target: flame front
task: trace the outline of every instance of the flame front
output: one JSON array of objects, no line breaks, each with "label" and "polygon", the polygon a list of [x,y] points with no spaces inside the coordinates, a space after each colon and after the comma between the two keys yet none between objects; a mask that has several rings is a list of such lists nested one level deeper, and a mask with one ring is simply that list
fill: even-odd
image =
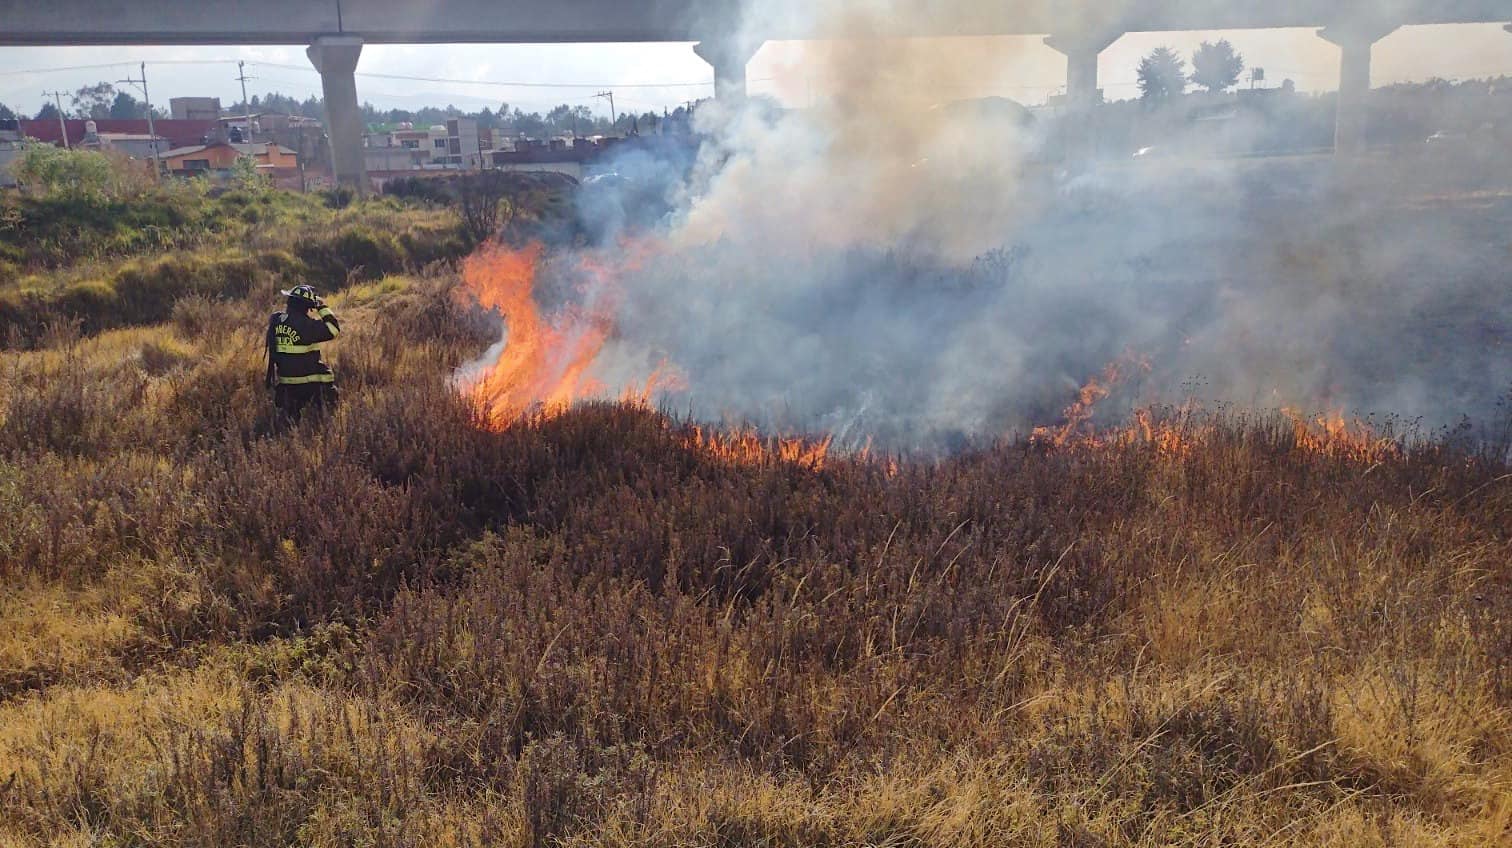
[{"label": "flame front", "polygon": [[[614,317],[621,297],[617,283],[620,266],[611,266],[585,255],[578,258],[575,269],[582,279],[582,302],[569,303],[547,316],[540,308],[536,288],[545,248],[534,243],[522,249],[488,246],[466,259],[461,270],[464,286],[482,307],[498,310],[506,324],[506,340],[498,359],[478,377],[465,381],[460,388],[480,405],[490,427],[501,428],[527,414],[557,415],[581,399],[612,396],[609,388],[593,375],[593,366],[614,330]],[[623,402],[648,404],[660,393],[685,389],[685,379],[666,361],[657,364],[643,383],[622,386],[617,397]],[[622,264],[633,266],[642,261],[649,247],[622,244]]]},{"label": "flame front", "polygon": [[602,389],[585,374],[608,337],[609,323],[606,316],[590,314],[577,307],[568,307],[550,318],[543,316],[535,296],[536,273],[544,250],[538,244],[518,250],[490,246],[469,257],[462,266],[463,283],[483,307],[499,310],[507,326],[507,341],[497,361],[480,377],[463,387],[484,411],[490,426],[501,427],[533,410],[560,411],[585,394]]},{"label": "flame front", "polygon": [[1329,413],[1308,417],[1292,408],[1283,407],[1281,412],[1292,424],[1296,446],[1306,451],[1341,457],[1369,463],[1374,463],[1399,455],[1402,447],[1394,439],[1379,436],[1363,421],[1346,419],[1341,411],[1336,410]]},{"label": "flame front", "polygon": [[[1090,426],[1095,406],[1131,375],[1150,371],[1148,360],[1128,352],[1082,386],[1073,402],[1062,412],[1063,423],[1054,427],[1035,427],[1029,441],[1052,448],[1077,450],[1117,448],[1133,445],[1149,445],[1163,458],[1183,457],[1213,436],[1219,421],[1204,416],[1199,405],[1189,401],[1174,412],[1158,413],[1149,407],[1134,408],[1131,422],[1122,427],[1103,430]],[[1308,417],[1292,407],[1281,407],[1280,414],[1291,427],[1292,443],[1303,452],[1367,463],[1379,462],[1402,454],[1402,444],[1392,438],[1378,435],[1367,422],[1347,418],[1340,410]]]},{"label": "flame front", "polygon": [[1116,386],[1134,374],[1148,373],[1151,369],[1148,360],[1129,351],[1124,356],[1109,363],[1100,375],[1089,380],[1079,391],[1077,397],[1062,413],[1064,423],[1057,427],[1036,427],[1031,434],[1031,440],[1057,447],[1066,447],[1087,437],[1083,427],[1090,422],[1096,404],[1108,396]]},{"label": "flame front", "polygon": [[695,425],[685,434],[688,445],[701,453],[736,465],[757,466],[772,462],[790,463],[813,470],[823,469],[834,437],[828,436],[818,441],[796,438],[764,437],[752,430],[744,429],[727,432],[706,429]]},{"label": "flame front", "polygon": [[[499,429],[526,415],[557,415],[582,398],[612,396],[591,370],[614,330],[614,316],[620,299],[616,276],[621,267],[582,257],[576,270],[587,280],[582,302],[569,304],[548,315],[542,312],[535,289],[544,248],[533,245],[517,250],[496,246],[485,248],[463,262],[462,275],[465,287],[483,307],[499,310],[507,327],[506,341],[495,363],[460,387],[478,403],[489,426]],[[1101,431],[1091,426],[1095,406],[1126,380],[1151,370],[1147,360],[1130,352],[1108,364],[1102,372],[1082,386],[1057,426],[1034,428],[1030,441],[1056,449],[1096,449],[1142,444],[1153,446],[1160,456],[1182,457],[1211,435],[1213,422],[1200,422],[1201,412],[1188,404],[1174,417],[1140,407],[1126,427]],[[816,470],[827,465],[833,437],[818,440],[764,436],[747,429],[724,432],[693,426],[682,431],[687,447],[707,456],[746,466],[778,461]],[[1401,453],[1399,443],[1376,435],[1366,423],[1346,420],[1340,412],[1311,417],[1283,407],[1297,447],[1308,452],[1374,463]],[[658,394],[687,388],[681,373],[664,360],[641,383],[620,387],[620,401],[648,406]],[[645,249],[623,244],[622,262],[635,265],[645,256]],[[864,449],[857,456],[865,461],[871,451]]]}]

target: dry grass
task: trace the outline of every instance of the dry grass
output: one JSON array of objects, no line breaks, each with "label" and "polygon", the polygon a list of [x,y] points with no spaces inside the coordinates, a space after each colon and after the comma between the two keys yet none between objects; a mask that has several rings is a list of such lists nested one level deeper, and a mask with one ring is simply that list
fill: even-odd
[{"label": "dry grass", "polygon": [[38,351],[6,354],[0,373],[0,751],[0,844],[752,846],[1506,845],[1512,834],[1512,483],[1506,464],[1426,444],[1370,464],[1307,447],[1287,421],[1214,422],[1190,451],[1133,439],[1063,449],[1017,443],[940,462],[727,463],[699,450],[678,423],[641,408],[602,405],[489,433],[445,382],[452,368],[491,338],[440,274],[357,285],[334,303],[349,328],[336,351],[348,398],[330,422],[271,435],[256,344],[265,302],[184,299],[166,324],[77,338],[62,334]]}]

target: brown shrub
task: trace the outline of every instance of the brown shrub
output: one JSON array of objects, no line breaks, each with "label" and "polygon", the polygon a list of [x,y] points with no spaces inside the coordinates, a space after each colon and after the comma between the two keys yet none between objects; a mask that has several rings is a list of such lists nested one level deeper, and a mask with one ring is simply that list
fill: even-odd
[{"label": "brown shrub", "polygon": [[185,299],[165,326],[82,339],[60,332],[56,349],[12,356],[0,389],[0,581],[50,598],[93,590],[95,658],[45,657],[38,646],[79,619],[60,619],[13,643],[26,663],[0,672],[0,833],[41,841],[70,834],[157,844],[855,845],[860,844],[1258,844],[1278,834],[1325,845],[1330,821],[1386,844],[1416,826],[1450,844],[1499,844],[1509,822],[1512,636],[1512,497],[1505,464],[1436,443],[1368,464],[1307,449],[1287,425],[1267,420],[1218,422],[1199,448],[1173,456],[1137,442],[1068,450],[1016,443],[931,462],[730,463],[695,447],[682,423],[640,407],[597,403],[491,433],[448,382],[451,368],[489,341],[488,326],[453,299],[444,278],[355,288],[335,362],[347,395],[334,416],[273,433],[260,381],[261,302]]}]

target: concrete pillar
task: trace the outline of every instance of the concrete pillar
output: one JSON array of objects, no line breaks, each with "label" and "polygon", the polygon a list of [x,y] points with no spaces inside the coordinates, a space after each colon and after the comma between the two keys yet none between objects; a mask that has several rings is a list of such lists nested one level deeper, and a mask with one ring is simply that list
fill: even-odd
[{"label": "concrete pillar", "polygon": [[364,126],[356,90],[354,73],[363,47],[362,38],[354,36],[321,36],[307,50],[308,57],[321,76],[334,176],[338,185],[351,187],[361,195],[369,191],[362,145]]},{"label": "concrete pillar", "polygon": [[1373,44],[1398,29],[1396,25],[1356,23],[1329,27],[1318,31],[1319,37],[1340,47],[1341,57],[1340,80],[1336,111],[1335,154],[1339,156],[1357,156],[1366,152],[1368,145],[1368,95],[1371,89],[1371,70]]},{"label": "concrete pillar", "polygon": [[1098,62],[1100,54],[1122,36],[1121,32],[1098,31],[1094,32],[1074,32],[1046,37],[1044,44],[1065,55],[1067,60],[1066,115],[1061,122],[1065,134],[1064,150],[1068,160],[1084,160],[1092,158],[1098,147],[1094,108],[1102,100],[1098,82]]},{"label": "concrete pillar", "polygon": [[1100,54],[1122,36],[1121,32],[1084,32],[1053,35],[1043,39],[1046,45],[1067,57],[1067,104],[1073,108],[1085,109],[1094,105],[1101,99],[1098,84],[1098,61]]},{"label": "concrete pillar", "polygon": [[693,48],[695,53],[713,68],[715,80],[715,97],[722,102],[737,102],[746,98],[746,68],[750,59],[761,46],[761,42],[750,44],[731,37],[717,40],[698,42]]}]

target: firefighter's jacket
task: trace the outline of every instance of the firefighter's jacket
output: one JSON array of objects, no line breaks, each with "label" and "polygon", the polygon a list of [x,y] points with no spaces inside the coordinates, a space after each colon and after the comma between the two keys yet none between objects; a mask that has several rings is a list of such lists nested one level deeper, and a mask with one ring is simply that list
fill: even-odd
[{"label": "firefighter's jacket", "polygon": [[296,385],[318,383],[334,383],[334,375],[329,367],[322,361],[320,349],[323,344],[336,338],[340,333],[340,324],[329,307],[322,306],[318,310],[318,320],[303,312],[279,312],[271,317],[266,338],[269,360],[269,382],[281,385]]}]

